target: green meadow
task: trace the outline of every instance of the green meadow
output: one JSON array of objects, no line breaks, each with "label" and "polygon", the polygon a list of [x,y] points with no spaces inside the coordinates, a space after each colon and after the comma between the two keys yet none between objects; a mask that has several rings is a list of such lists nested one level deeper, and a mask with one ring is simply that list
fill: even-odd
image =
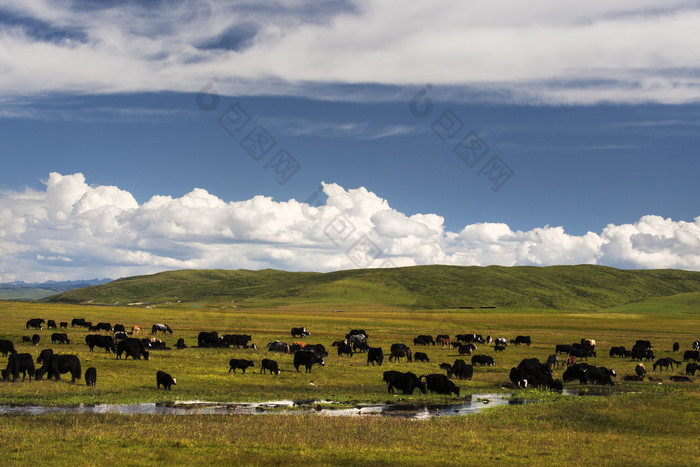
[{"label": "green meadow", "polygon": [[[87,387],[82,379],[71,385],[65,374],[60,381],[0,382],[0,405],[58,405],[193,401],[236,402],[312,399],[338,402],[342,406],[375,403],[456,403],[475,393],[506,392],[539,403],[488,408],[479,414],[423,420],[371,417],[335,417],[311,415],[199,415],[177,416],[91,414],[87,415],[0,415],[0,458],[16,463],[95,465],[96,460],[143,465],[156,463],[225,464],[432,464],[535,464],[546,463],[626,465],[689,465],[698,461],[700,375],[691,383],[669,382],[669,375],[685,373],[685,363],[672,371],[652,372],[648,362],[649,375],[661,381],[623,382],[622,377],[633,373],[636,362],[607,356],[611,345],[631,347],[636,339],[651,339],[657,356],[679,359],[700,335],[700,292],[693,289],[697,275],[674,271],[643,278],[625,288],[609,287],[582,300],[585,281],[576,292],[564,285],[549,296],[549,303],[575,303],[573,307],[545,305],[526,296],[526,290],[564,283],[577,271],[571,270],[525,278],[519,293],[530,306],[513,306],[510,291],[467,301],[467,295],[444,298],[455,306],[423,307],[432,292],[423,285],[410,285],[418,272],[381,280],[343,276],[322,281],[314,273],[281,287],[250,273],[246,287],[256,292],[221,295],[221,272],[210,272],[208,294],[186,301],[186,279],[159,298],[151,275],[130,283],[126,289],[109,284],[88,293],[86,288],[50,302],[0,302],[0,338],[12,340],[17,351],[37,355],[44,347],[79,356],[83,370],[93,365],[97,370],[97,387]],[[461,390],[460,396],[388,394],[381,373],[390,369],[425,374],[441,372],[437,364],[461,358],[454,349],[413,346],[412,339],[419,334],[454,334],[467,332],[511,338],[521,334],[531,335],[532,346],[509,346],[504,353],[495,353],[492,346],[480,345],[476,353],[494,356],[495,367],[476,367],[472,381],[455,381]],[[557,344],[577,342],[584,337],[597,341],[598,357],[588,362],[616,369],[616,386],[611,389],[568,383],[564,386],[593,394],[580,397],[530,389],[514,391],[508,379],[509,370],[524,358],[537,357],[544,361]],[[161,336],[173,350],[151,351],[149,361],[118,360],[98,347],[91,353],[85,343],[86,329],[67,327],[70,344],[50,344],[51,330],[26,330],[26,320],[36,317],[70,322],[73,318],[143,326],[142,336],[149,337],[152,323],[168,323],[175,334]],[[331,343],[353,328],[366,329],[372,346],[381,346],[387,355],[390,344],[400,341],[428,354],[431,363],[385,363],[380,367],[366,366],[366,354],[338,357]],[[314,366],[311,373],[295,372],[290,355],[267,352],[264,344],[275,339],[291,343],[290,328],[304,325],[312,334],[303,341],[324,344],[330,353],[324,367]],[[198,332],[250,333],[259,349],[197,349]],[[164,370],[178,379],[172,391],[156,390],[155,371]],[[230,358],[249,358],[256,364],[244,374],[227,372]],[[283,371],[279,376],[260,375],[260,359],[273,358]],[[36,333],[42,338],[38,346],[21,343],[21,338]],[[176,339],[183,338],[189,348],[175,350]],[[139,286],[151,298],[142,300],[134,292]],[[507,281],[522,273],[504,268]],[[601,271],[611,282],[619,270]],[[673,342],[680,342],[681,353],[671,351]],[[667,278],[681,273],[678,285]],[[459,290],[448,282],[443,290]],[[555,378],[561,378],[562,369],[555,369]],[[487,303],[497,308],[477,308]],[[201,277],[207,272],[187,273]],[[0,357],[3,369],[8,358]]]}]

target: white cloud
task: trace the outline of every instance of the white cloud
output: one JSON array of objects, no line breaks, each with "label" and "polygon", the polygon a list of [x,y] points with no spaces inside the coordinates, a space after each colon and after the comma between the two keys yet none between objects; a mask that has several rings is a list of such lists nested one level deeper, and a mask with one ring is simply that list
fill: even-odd
[{"label": "white cloud", "polygon": [[154,8],[134,1],[86,10],[81,2],[68,0],[59,3],[46,0],[22,1],[12,0],[0,7],[18,20],[0,25],[0,95],[39,95],[52,92],[85,93],[114,93],[169,90],[195,93],[214,77],[220,77],[218,92],[229,94],[288,94],[339,99],[362,98],[362,94],[342,88],[319,90],[319,86],[339,84],[373,84],[419,86],[429,83],[460,89],[464,87],[482,95],[518,102],[585,104],[604,102],[694,103],[700,97],[697,53],[700,43],[700,7],[695,1],[669,0],[663,3],[641,0],[570,3],[546,0],[535,3],[509,0],[494,3],[442,0],[428,2],[399,0],[357,0],[344,3],[294,0],[265,3],[245,1],[187,0]]},{"label": "white cloud", "polygon": [[402,266],[425,264],[486,265],[511,265],[597,264],[634,268],[678,268],[700,270],[700,216],[690,223],[646,215],[633,224],[609,225],[601,232],[577,236],[567,234],[563,227],[544,226],[527,231],[513,230],[504,223],[481,223],[468,225],[458,232],[446,231],[443,218],[432,213],[408,216],[390,207],[389,202],[362,187],[348,190],[336,184],[322,185],[327,198],[325,205],[314,207],[292,200],[281,202],[260,195],[244,201],[226,201],[198,188],[178,198],[159,195],[139,205],[130,193],[114,186],[90,186],[81,173],[66,175],[50,173],[44,191],[0,192],[0,282],[16,280],[32,281],[116,277],[185,268],[269,268],[322,271],[387,265]]}]

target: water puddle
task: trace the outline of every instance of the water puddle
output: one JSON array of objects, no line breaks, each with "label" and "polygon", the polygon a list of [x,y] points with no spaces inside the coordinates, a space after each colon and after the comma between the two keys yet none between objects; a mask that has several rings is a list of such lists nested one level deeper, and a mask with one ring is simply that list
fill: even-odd
[{"label": "water puddle", "polygon": [[197,415],[318,415],[348,417],[371,416],[397,417],[408,419],[423,419],[479,413],[485,408],[506,405],[517,405],[537,402],[515,398],[511,394],[474,394],[453,404],[423,404],[419,403],[409,404],[379,404],[357,405],[353,407],[332,407],[339,404],[332,401],[314,400],[295,401],[287,400],[252,403],[215,403],[199,401],[191,401],[162,404],[158,403],[81,405],[75,406],[0,406],[0,415],[34,415],[69,414],[172,415],[176,416]]}]

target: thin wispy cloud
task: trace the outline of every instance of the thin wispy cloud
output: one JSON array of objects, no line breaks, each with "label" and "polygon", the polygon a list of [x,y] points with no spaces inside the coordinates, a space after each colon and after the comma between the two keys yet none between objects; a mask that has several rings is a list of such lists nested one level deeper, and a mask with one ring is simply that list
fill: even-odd
[{"label": "thin wispy cloud", "polygon": [[639,127],[644,128],[667,127],[671,127],[675,128],[679,127],[696,126],[700,126],[700,120],[686,119],[681,120],[677,119],[661,120],[651,120],[631,121],[612,123],[608,126],[617,128],[624,127]]},{"label": "thin wispy cloud", "polygon": [[611,145],[607,145],[591,146],[580,148],[584,150],[594,151],[598,151],[621,150],[629,150],[638,149],[640,146],[628,145],[617,145],[613,144]]},{"label": "thin wispy cloud", "polygon": [[[68,0],[58,3],[45,0],[21,1],[4,1],[0,9],[0,95],[39,95],[56,92],[97,94],[157,91],[196,92],[215,75],[221,79],[219,93],[231,95],[252,94],[292,95],[343,100],[363,98],[364,92],[348,93],[347,86],[381,85],[408,88],[429,83],[457,89],[465,87],[493,101],[542,104],[645,103],[695,103],[700,99],[700,75],[696,52],[700,46],[700,6],[695,2],[670,0],[662,6],[653,1],[587,2],[574,5],[548,0],[533,4],[512,0],[491,4],[446,0],[432,2],[359,0],[353,2],[292,0],[269,3],[242,1],[192,0],[154,4],[137,2],[99,4]],[[316,96],[317,86],[326,86]]]},{"label": "thin wispy cloud", "polygon": [[106,123],[157,123],[167,117],[189,115],[196,116],[196,110],[170,109],[159,109],[143,107],[113,107],[105,106],[101,107],[65,106],[51,107],[37,106],[32,103],[27,103],[15,106],[11,104],[0,109],[0,118],[33,120],[40,121],[65,121],[89,123],[95,122]]},{"label": "thin wispy cloud", "polygon": [[427,132],[427,128],[416,125],[389,125],[377,126],[365,121],[354,122],[350,121],[343,122],[325,121],[318,121],[300,118],[261,118],[260,122],[276,134],[291,136],[315,136],[327,138],[346,138],[362,140],[373,140],[419,132]]}]

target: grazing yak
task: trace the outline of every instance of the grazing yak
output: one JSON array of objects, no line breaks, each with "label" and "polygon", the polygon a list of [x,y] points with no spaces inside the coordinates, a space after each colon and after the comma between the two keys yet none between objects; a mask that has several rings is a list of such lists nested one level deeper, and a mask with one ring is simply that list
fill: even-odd
[{"label": "grazing yak", "polygon": [[347,344],[339,344],[337,348],[337,352],[339,357],[345,354],[352,358],[353,355],[353,350],[351,346]]},{"label": "grazing yak", "polygon": [[416,345],[427,346],[433,344],[431,345],[435,346],[435,342],[432,337],[433,336],[427,335],[418,335],[413,341],[415,346]]},{"label": "grazing yak", "polygon": [[567,344],[559,344],[555,345],[555,353],[560,354],[558,353],[569,354],[571,350],[571,345]]},{"label": "grazing yak", "polygon": [[182,349],[187,348],[187,345],[185,343],[183,338],[179,338],[176,344],[176,348],[179,350]]},{"label": "grazing yak", "polygon": [[473,366],[474,366],[478,364],[483,366],[488,365],[486,366],[491,366],[495,365],[495,363],[492,357],[485,355],[476,355],[472,356],[471,361],[471,362]]},{"label": "grazing yak", "polygon": [[697,363],[689,363],[686,365],[686,369],[685,371],[686,375],[692,375],[694,376],[697,370],[700,369],[700,365]]},{"label": "grazing yak", "polygon": [[641,349],[642,350],[653,350],[652,343],[648,340],[637,340],[632,348],[636,347]]},{"label": "grazing yak", "polygon": [[547,359],[546,365],[551,369],[554,367],[559,368],[559,359],[557,355],[555,354],[551,354]]},{"label": "grazing yak", "polygon": [[171,390],[171,386],[176,384],[176,379],[171,376],[171,375],[160,370],[158,370],[156,374],[157,388],[160,389],[161,384],[164,389]]},{"label": "grazing yak", "polygon": [[48,320],[46,324],[47,324],[47,329],[57,329],[57,326],[55,320]]},{"label": "grazing yak", "polygon": [[245,374],[247,368],[255,366],[253,360],[239,359],[234,359],[229,360],[229,365],[230,367],[228,371],[230,373],[232,369],[235,375],[237,369],[241,369],[243,374]]},{"label": "grazing yak", "polygon": [[473,333],[468,333],[466,334],[459,334],[455,336],[456,341],[467,343],[474,342],[481,343],[485,342],[481,334],[478,335]]},{"label": "grazing yak", "polygon": [[291,348],[288,344],[278,341],[270,341],[266,346],[268,349],[268,351],[288,353],[291,353]]},{"label": "grazing yak", "polygon": [[355,352],[364,352],[368,351],[370,347],[368,343],[366,342],[353,342],[352,345],[352,350]]},{"label": "grazing yak", "polygon": [[237,348],[247,348],[249,343],[252,339],[252,335],[236,334],[224,334],[219,341],[225,347],[231,346],[235,346]]},{"label": "grazing yak", "polygon": [[515,387],[525,388],[526,387],[545,387],[549,389],[562,390],[563,388],[561,381],[555,381],[552,376],[552,370],[542,363],[536,358],[529,358],[521,361],[517,367],[513,367],[510,372],[509,378]]},{"label": "grazing yak", "polygon": [[308,351],[299,351],[294,354],[293,364],[297,372],[299,372],[299,367],[303,365],[306,369],[306,372],[311,372],[312,367],[314,364],[318,364],[321,366],[325,365],[323,358],[314,352]]},{"label": "grazing yak", "polygon": [[306,329],[305,327],[294,327],[292,328],[291,329],[291,336],[294,337],[302,337],[309,336],[310,334]]},{"label": "grazing yak", "polygon": [[383,372],[383,381],[387,382],[387,389],[389,393],[394,393],[394,388],[401,390],[406,395],[412,395],[415,389],[417,388],[424,394],[426,394],[426,384],[419,379],[414,373],[408,372],[404,373],[393,370]]},{"label": "grazing yak", "polygon": [[85,372],[85,381],[87,386],[95,386],[96,384],[97,375],[96,368],[92,367],[89,367]]},{"label": "grazing yak", "polygon": [[396,344],[396,343],[391,346],[390,350],[390,354],[389,361],[400,361],[400,357],[401,358],[406,356],[407,362],[412,362],[412,353],[411,349],[404,344]]},{"label": "grazing yak", "polygon": [[422,383],[425,378],[424,384],[429,391],[447,395],[452,394],[459,396],[460,390],[446,375],[440,374],[430,374],[428,375],[422,375],[419,379]]},{"label": "grazing yak", "polygon": [[3,356],[7,356],[9,352],[13,354],[17,352],[16,351],[12,342],[8,340],[2,339],[0,339],[0,352],[1,352]]},{"label": "grazing yak", "polygon": [[121,324],[114,324],[112,331],[115,333],[120,332],[127,333],[125,325]]},{"label": "grazing yak", "polygon": [[369,347],[367,354],[367,365],[372,364],[373,367],[376,364],[380,366],[382,365],[384,359],[383,350],[379,347]]},{"label": "grazing yak", "polygon": [[71,322],[71,327],[79,326],[81,327],[85,327],[85,319],[83,318],[73,318]]},{"label": "grazing yak", "polygon": [[573,381],[578,379],[581,384],[586,384],[588,383],[614,386],[612,379],[617,374],[612,370],[605,367],[599,367],[587,364],[588,363],[579,363],[569,367],[563,374],[563,378],[565,382]]},{"label": "grazing yak", "polygon": [[674,352],[678,352],[680,349],[680,343],[676,342],[674,342],[672,346],[672,351]]},{"label": "grazing yak", "polygon": [[574,343],[570,345],[570,350],[569,355],[577,358],[586,360],[590,357],[597,357],[596,348],[586,342],[584,343]]},{"label": "grazing yak", "polygon": [[696,350],[689,350],[684,352],[683,361],[693,360],[697,362],[700,361],[700,351]]},{"label": "grazing yak", "polygon": [[37,334],[33,334],[31,340],[33,345],[38,345],[38,344],[40,341],[40,336]]},{"label": "grazing yak", "polygon": [[413,358],[415,362],[424,362],[429,363],[429,359],[426,353],[422,352],[416,352]]},{"label": "grazing yak", "polygon": [[70,341],[66,333],[52,333],[51,338],[51,340],[52,344],[59,343],[71,344],[70,343]]},{"label": "grazing yak", "polygon": [[124,358],[130,357],[135,360],[140,360],[142,355],[146,361],[149,359],[149,353],[141,341],[135,338],[130,338],[128,339],[119,341],[116,347],[116,358],[121,359],[122,354],[126,354]]},{"label": "grazing yak", "polygon": [[26,323],[26,329],[28,329],[31,327],[39,330],[43,329],[43,323],[45,323],[45,320],[40,318],[32,318],[34,319],[29,319]]},{"label": "grazing yak", "polygon": [[6,369],[1,371],[3,381],[8,381],[11,374],[14,382],[19,378],[19,374],[22,373],[22,381],[25,380],[27,372],[29,373],[30,381],[35,375],[35,368],[32,356],[28,353],[17,354],[17,353],[13,353],[9,356]]},{"label": "grazing yak", "polygon": [[263,359],[261,363],[261,374],[265,374],[266,370],[270,370],[270,374],[274,374],[279,375],[280,373],[280,369],[278,368],[278,364],[276,361],[269,359]]},{"label": "grazing yak", "polygon": [[202,347],[206,348],[213,347],[220,347],[220,340],[216,331],[207,332],[203,331],[198,334],[198,347]]},{"label": "grazing yak", "polygon": [[96,347],[104,348],[107,353],[115,350],[115,345],[114,340],[112,336],[108,336],[96,334],[88,334],[85,338],[86,343],[91,351]]},{"label": "grazing yak", "polygon": [[477,350],[477,346],[472,343],[469,343],[465,344],[460,344],[458,348],[458,351],[459,355],[464,355],[466,354],[471,355],[473,351]]},{"label": "grazing yak", "polygon": [[529,346],[531,345],[531,340],[530,336],[516,336],[516,337],[513,343],[516,345],[525,344]]},{"label": "grazing yak", "polygon": [[456,359],[453,365],[445,364],[441,364],[440,367],[444,369],[443,365],[447,365],[447,375],[450,379],[453,376],[457,376],[457,378],[461,380],[464,379],[471,380],[473,376],[473,365],[466,364],[464,360],[460,359]]},{"label": "grazing yak", "polygon": [[642,378],[644,378],[646,374],[647,371],[645,367],[642,363],[640,363],[636,365],[635,370],[636,375]]},{"label": "grazing yak", "polygon": [[100,322],[95,326],[95,330],[100,331],[100,330],[108,332],[112,332],[112,327],[110,323],[108,322]]},{"label": "grazing yak", "polygon": [[625,357],[627,352],[624,346],[612,346],[609,352],[609,356],[612,358],[617,357]]},{"label": "grazing yak", "polygon": [[633,348],[630,354],[630,358],[633,360],[642,361],[643,359],[646,361],[652,361],[656,358],[652,350],[644,350],[640,348]]},{"label": "grazing yak", "polygon": [[36,370],[35,375],[35,380],[40,380],[43,376],[43,375],[48,373],[48,379],[54,378],[56,381],[60,380],[60,375],[63,373],[70,373],[72,378],[71,383],[74,383],[76,379],[80,379],[81,375],[81,366],[79,358],[77,356],[68,354],[63,355],[59,354],[52,354],[44,363],[42,367]]}]

